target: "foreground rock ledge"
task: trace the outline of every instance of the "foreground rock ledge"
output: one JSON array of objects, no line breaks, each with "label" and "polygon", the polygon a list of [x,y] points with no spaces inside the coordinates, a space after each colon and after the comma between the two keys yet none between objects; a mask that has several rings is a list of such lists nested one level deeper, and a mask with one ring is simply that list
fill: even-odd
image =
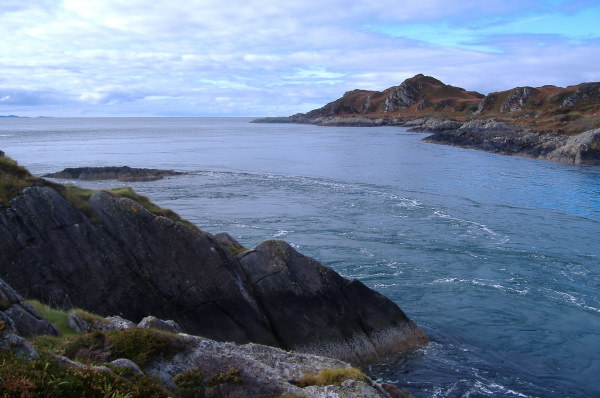
[{"label": "foreground rock ledge", "polygon": [[428,338],[393,302],[359,282],[347,280],[315,260],[300,254],[283,241],[266,241],[252,250],[236,255],[210,234],[199,232],[185,225],[151,213],[132,199],[114,197],[102,191],[94,194],[89,201],[95,215],[94,222],[50,187],[29,187],[11,201],[11,207],[0,207],[0,277],[29,297],[64,308],[79,307],[104,315],[117,314],[137,322],[148,314],[176,321],[188,333],[221,341],[250,342],[307,352],[315,352],[355,363],[368,362],[385,355],[426,343]]},{"label": "foreground rock ledge", "polygon": [[[92,325],[82,318],[73,310],[68,317],[69,326],[77,333],[85,333],[131,329],[155,329],[145,336],[166,336],[162,331],[168,331],[171,355],[157,355],[146,361],[132,362],[135,357],[117,358],[106,364],[99,363],[87,365],[77,361],[77,354],[69,358],[46,353],[45,364],[59,363],[76,368],[90,367],[100,372],[113,372],[114,367],[127,368],[135,375],[150,375],[178,396],[191,396],[184,391],[179,391],[175,381],[182,373],[200,371],[205,380],[214,380],[227,375],[235,375],[235,379],[221,379],[223,383],[207,384],[199,383],[195,396],[212,397],[278,397],[285,393],[300,397],[360,397],[369,398],[412,397],[406,390],[400,391],[393,385],[375,383],[363,375],[335,384],[324,386],[319,385],[303,386],[299,381],[306,376],[325,371],[351,369],[348,363],[320,356],[289,352],[276,348],[255,344],[237,345],[179,333],[179,326],[170,320],[166,321],[147,316],[137,325],[130,321],[117,317],[94,319]],[[0,278],[0,350],[33,361],[41,356],[25,337],[61,333],[46,320],[4,281]],[[107,348],[99,340],[92,344],[100,357]],[[62,382],[48,377],[49,383]],[[77,319],[73,328],[72,319]]]}]

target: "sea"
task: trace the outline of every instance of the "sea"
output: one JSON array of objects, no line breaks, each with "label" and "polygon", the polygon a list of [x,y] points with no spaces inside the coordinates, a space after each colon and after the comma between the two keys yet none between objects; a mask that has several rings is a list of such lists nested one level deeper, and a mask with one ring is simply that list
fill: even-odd
[{"label": "sea", "polygon": [[416,397],[600,397],[600,166],[572,165],[496,154],[422,142],[423,133],[412,133],[401,127],[327,127],[291,124],[255,124],[248,118],[1,118],[0,123],[0,149],[36,175],[82,166],[123,166],[179,170],[188,174],[151,182],[83,181],[58,180],[100,190],[127,184],[159,205],[173,210],[209,233],[227,232],[249,249],[266,239],[282,239],[348,278],[355,278],[390,298],[429,335],[431,343],[412,352],[382,359],[364,369],[372,378],[405,387]]}]

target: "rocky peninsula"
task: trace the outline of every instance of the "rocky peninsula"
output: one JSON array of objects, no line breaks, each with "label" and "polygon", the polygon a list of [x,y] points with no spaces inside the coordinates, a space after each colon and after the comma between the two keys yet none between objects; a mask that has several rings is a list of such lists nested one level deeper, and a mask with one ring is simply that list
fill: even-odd
[{"label": "rocky peninsula", "polygon": [[[27,297],[60,309],[83,308],[102,316],[118,315],[136,322],[149,315],[174,321],[183,332],[217,341],[241,344],[256,343],[309,355],[316,354],[356,364],[363,364],[390,354],[412,349],[428,342],[424,333],[395,303],[356,280],[348,280],[317,261],[301,254],[284,241],[269,240],[247,250],[227,234],[212,235],[184,222],[176,214],[157,207],[147,199],[129,190],[90,191],[71,186],[65,186],[34,176],[6,156],[0,157],[0,278]],[[10,309],[15,301],[4,294],[3,307]],[[214,344],[191,338],[199,347]],[[33,314],[26,305],[25,312]]]},{"label": "rocky peninsula", "polygon": [[394,87],[381,91],[354,90],[346,93],[340,98],[310,112],[287,117],[261,118],[253,121],[260,123],[300,123],[330,126],[404,126],[412,130],[432,134],[424,139],[429,142],[479,149],[501,154],[523,156],[575,164],[600,164],[600,83],[584,83],[564,88],[552,86],[535,87],[519,87],[509,90],[486,95],[445,84],[435,78],[419,74]]}]

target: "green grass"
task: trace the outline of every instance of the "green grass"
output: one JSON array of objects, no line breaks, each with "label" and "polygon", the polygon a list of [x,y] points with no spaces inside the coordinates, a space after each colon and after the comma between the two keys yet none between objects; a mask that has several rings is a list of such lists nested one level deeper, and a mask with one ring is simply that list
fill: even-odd
[{"label": "green grass", "polygon": [[71,339],[66,340],[63,347],[65,356],[71,359],[89,363],[96,363],[109,362],[118,358],[127,358],[141,366],[161,357],[169,359],[178,352],[185,349],[185,342],[175,334],[144,328],[132,328],[123,330],[101,331],[79,335]]},{"label": "green grass", "polygon": [[24,188],[31,186],[43,184],[44,180],[32,176],[25,168],[20,166],[13,160],[4,156],[0,156],[0,204],[7,207],[10,207],[10,200],[19,195]]},{"label": "green grass", "polygon": [[54,325],[60,330],[62,334],[67,336],[71,335],[75,335],[75,332],[68,326],[67,321],[69,314],[67,311],[56,309],[51,307],[36,300],[27,300],[28,303],[33,306],[36,311],[44,318]]}]

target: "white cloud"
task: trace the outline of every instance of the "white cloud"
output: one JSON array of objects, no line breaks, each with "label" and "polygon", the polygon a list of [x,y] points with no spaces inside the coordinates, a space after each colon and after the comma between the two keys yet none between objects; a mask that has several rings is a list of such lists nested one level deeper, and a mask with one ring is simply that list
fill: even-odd
[{"label": "white cloud", "polygon": [[[291,2],[275,2],[264,0],[189,0],[181,4],[165,0],[49,0],[26,2],[0,0],[0,35],[0,95],[11,96],[1,104],[11,103],[47,114],[53,103],[72,107],[73,114],[177,114],[227,114],[256,115],[296,113],[320,106],[353,88],[382,90],[418,73],[430,74],[450,84],[486,93],[519,85],[568,84],[600,79],[596,66],[600,60],[599,41],[585,35],[577,42],[569,41],[563,34],[566,28],[544,27],[542,21],[584,21],[582,15],[597,9],[594,2],[575,0],[523,0],[518,2],[493,0],[483,3],[479,0],[365,1],[350,2],[338,0]],[[515,28],[534,17],[541,18],[534,32],[524,32]],[[380,29],[387,26],[394,29],[394,36]],[[592,26],[589,14],[585,26]]]}]

